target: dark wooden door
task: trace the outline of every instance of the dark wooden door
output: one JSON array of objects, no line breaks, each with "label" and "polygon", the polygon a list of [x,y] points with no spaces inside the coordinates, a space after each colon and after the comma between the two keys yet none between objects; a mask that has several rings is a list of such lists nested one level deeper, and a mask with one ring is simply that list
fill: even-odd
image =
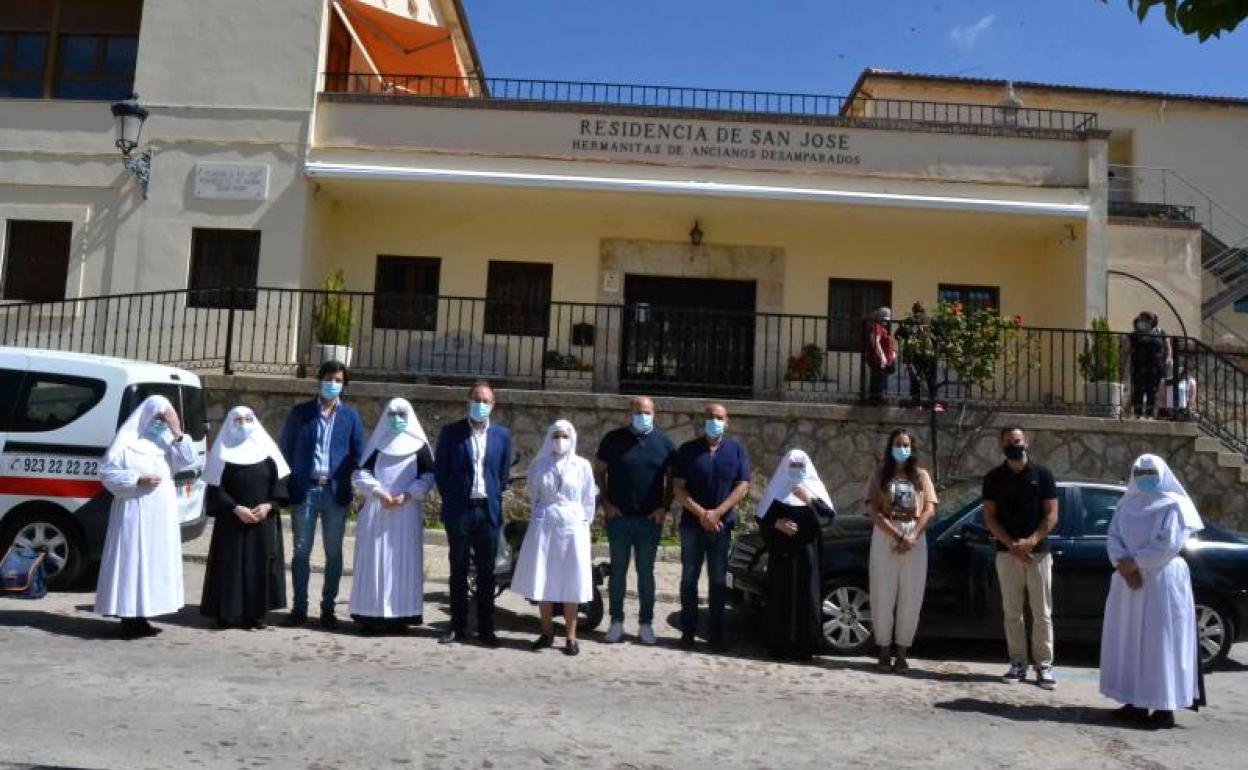
[{"label": "dark wooden door", "polygon": [[677,392],[690,395],[749,396],[753,385],[755,330],[755,282],[746,281],[628,275],[625,282],[625,315],[622,331],[621,389],[625,392]]}]

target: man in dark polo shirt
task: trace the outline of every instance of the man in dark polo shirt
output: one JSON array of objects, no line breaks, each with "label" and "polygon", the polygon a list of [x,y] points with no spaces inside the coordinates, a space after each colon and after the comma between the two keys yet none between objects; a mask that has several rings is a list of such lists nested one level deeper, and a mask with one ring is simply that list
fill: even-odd
[{"label": "man in dark polo shirt", "polygon": [[655,594],[654,566],[662,529],[671,500],[669,472],[676,449],[671,439],[654,425],[655,406],[651,398],[637,395],[631,402],[630,424],[607,433],[599,444],[595,469],[602,500],[610,549],[611,569],[609,607],[611,621],[604,641],[616,644],[623,639],[624,603],[629,559],[635,557],[640,605],[638,639],[642,644],[653,645],[658,641],[653,629]]},{"label": "man in dark polo shirt", "polygon": [[1010,666],[1002,681],[1013,683],[1025,681],[1027,669],[1027,640],[1023,614],[1025,602],[1029,607],[1032,618],[1031,654],[1040,687],[1051,690],[1057,686],[1053,672],[1052,577],[1052,560],[1046,537],[1058,524],[1057,486],[1049,469],[1028,460],[1026,434],[1020,426],[1008,426],[1000,432],[1000,442],[1006,461],[985,475],[983,486],[986,524],[997,541],[996,567],[1002,595],[1004,623]]},{"label": "man in dark polo shirt", "polygon": [[750,470],[747,450],[735,440],[724,436],[727,425],[727,410],[722,404],[712,403],[705,408],[704,436],[685,443],[678,450],[673,466],[673,482],[675,498],[682,508],[681,541],[682,576],[680,585],[682,648],[692,649],[698,622],[698,585],[703,562],[707,565],[709,588],[709,640],[713,651],[721,652],[726,649],[723,628],[723,619],[727,593],[727,562],[732,529],[736,522],[735,506],[746,496],[749,486]]}]

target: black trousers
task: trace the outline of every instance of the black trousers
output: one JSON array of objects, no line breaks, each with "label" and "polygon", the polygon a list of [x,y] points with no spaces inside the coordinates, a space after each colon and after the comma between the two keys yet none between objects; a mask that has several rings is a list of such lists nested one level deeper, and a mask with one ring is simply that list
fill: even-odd
[{"label": "black trousers", "polygon": [[1149,372],[1133,373],[1132,380],[1132,406],[1136,416],[1155,415],[1157,411],[1157,401],[1161,378],[1160,374]]},{"label": "black trousers", "polygon": [[470,560],[475,564],[477,579],[477,616],[479,633],[493,633],[494,627],[495,578],[494,568],[500,529],[491,522],[488,509],[484,506],[470,507],[452,520],[445,522],[449,548],[451,607],[451,630],[461,633],[466,632],[468,617],[468,576]]}]

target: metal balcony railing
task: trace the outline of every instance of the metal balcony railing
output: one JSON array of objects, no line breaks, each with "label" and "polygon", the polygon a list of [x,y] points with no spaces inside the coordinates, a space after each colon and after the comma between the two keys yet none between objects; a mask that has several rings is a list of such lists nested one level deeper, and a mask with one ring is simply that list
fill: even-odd
[{"label": "metal balcony railing", "polygon": [[350,94],[397,99],[411,98],[486,99],[490,101],[623,107],[772,116],[817,117],[851,119],[868,124],[937,124],[1070,133],[1075,134],[1097,129],[1096,113],[981,104],[889,99],[731,89],[535,79],[457,77],[353,72],[324,74],[324,94]]},{"label": "metal balcony railing", "polygon": [[[206,372],[308,375],[325,356],[346,356],[357,379],[458,384],[485,377],[508,387],[562,391],[641,392],[853,404],[865,400],[870,377],[863,356],[866,322],[855,318],[568,302],[510,301],[466,297],[257,288],[135,293],[49,302],[0,305],[0,344],[65,350],[154,361]],[[1020,412],[1107,415],[1120,413],[1125,397],[1122,387],[1097,384],[1103,379],[1129,384],[1132,370],[1121,333],[1023,326],[989,344],[973,339],[978,361],[942,342],[939,327],[932,327],[935,343],[920,355],[911,344],[900,345],[896,367],[883,377],[883,394],[891,404],[904,404],[914,398],[974,409],[1001,409]],[[1248,374],[1231,358],[1193,338],[1171,337],[1167,378],[1154,394],[1170,415],[1195,420],[1205,431],[1242,452],[1248,452]],[[892,326],[904,340],[906,321]]]}]

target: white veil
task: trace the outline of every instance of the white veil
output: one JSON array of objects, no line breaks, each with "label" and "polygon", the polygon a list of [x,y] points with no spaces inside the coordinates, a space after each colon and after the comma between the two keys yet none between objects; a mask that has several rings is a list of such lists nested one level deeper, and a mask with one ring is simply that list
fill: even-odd
[{"label": "white veil", "polygon": [[[1132,474],[1127,491],[1118,503],[1116,513],[1126,516],[1155,513],[1160,509],[1177,504],[1184,527],[1193,532],[1202,530],[1204,526],[1195,504],[1163,458],[1152,454],[1143,454],[1132,464]],[[1156,471],[1161,480],[1157,491],[1145,491],[1140,488],[1136,476],[1136,471]]]},{"label": "white veil", "polygon": [[154,419],[173,407],[165,396],[151,395],[136,407],[119,429],[105,454],[105,462],[115,464],[119,462],[125,450],[130,447],[144,454],[163,454],[166,449],[145,436],[148,427]]},{"label": "white veil", "polygon": [[[756,509],[756,516],[761,519],[765,517],[772,502],[777,500],[785,504],[798,506],[805,504],[793,494],[794,487],[799,485],[805,488],[811,496],[821,500],[830,507],[834,509],[831,499],[811,459],[802,449],[792,449],[785,454],[776,468]],[[789,478],[788,469],[794,463],[803,464],[806,470],[803,479],[796,483]]]},{"label": "white veil", "polygon": [[[237,406],[228,413],[215,442],[209,450],[203,475],[205,483],[216,486],[220,484],[225,464],[250,465],[260,462],[266,458],[272,458],[276,466],[278,479],[290,475],[290,470],[280,450],[249,407]],[[251,417],[255,426],[249,436],[235,424],[235,419]]]},{"label": "white veil", "polygon": [[[410,403],[406,399],[394,398],[387,403],[362,453],[361,462],[367,462],[375,451],[386,455],[402,457],[414,454],[430,443]],[[403,411],[406,415],[407,425],[402,433],[395,432],[388,422],[388,416],[391,411]]]}]

